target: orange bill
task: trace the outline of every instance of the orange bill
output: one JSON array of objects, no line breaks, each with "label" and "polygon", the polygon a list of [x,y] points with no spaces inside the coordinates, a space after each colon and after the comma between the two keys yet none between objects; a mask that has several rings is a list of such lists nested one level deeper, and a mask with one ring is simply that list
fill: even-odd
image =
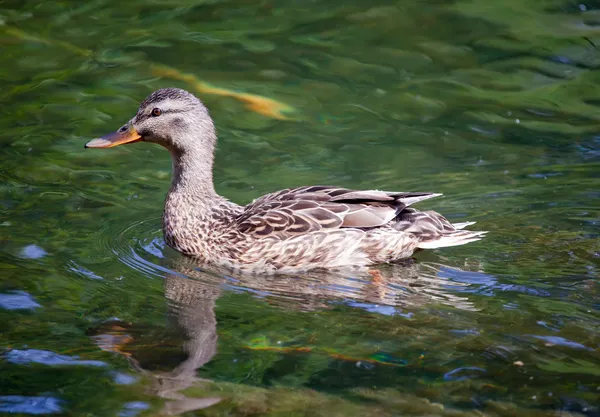
[{"label": "orange bill", "polygon": [[138,133],[133,126],[129,126],[126,130],[119,129],[119,131],[108,134],[90,141],[85,145],[85,148],[108,148],[124,144],[129,143],[137,142],[141,140],[141,136]]}]

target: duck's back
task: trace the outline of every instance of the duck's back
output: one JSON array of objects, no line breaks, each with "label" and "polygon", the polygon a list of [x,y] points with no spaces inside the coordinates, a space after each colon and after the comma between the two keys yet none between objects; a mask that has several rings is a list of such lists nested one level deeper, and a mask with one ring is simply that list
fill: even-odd
[{"label": "duck's back", "polygon": [[467,243],[479,239],[482,233],[458,230],[468,224],[453,225],[438,212],[421,212],[409,207],[411,204],[440,195],[431,193],[415,193],[387,192],[375,190],[360,191],[328,186],[308,186],[284,190],[260,197],[244,208],[230,224],[226,236],[231,245],[228,263],[278,270],[294,269],[327,268],[345,266],[360,266],[393,261],[409,257],[417,248],[449,246]]}]

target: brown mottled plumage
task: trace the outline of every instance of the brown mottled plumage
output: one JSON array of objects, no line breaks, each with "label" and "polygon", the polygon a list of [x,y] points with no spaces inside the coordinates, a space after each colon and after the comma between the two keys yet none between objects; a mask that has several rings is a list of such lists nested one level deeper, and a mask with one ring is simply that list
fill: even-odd
[{"label": "brown mottled plumage", "polygon": [[320,268],[339,268],[391,262],[410,257],[415,250],[459,245],[479,240],[484,233],[460,230],[471,223],[452,224],[440,214],[432,211],[422,212],[408,206],[414,203],[441,195],[432,193],[388,192],[373,190],[361,191],[329,186],[309,186],[284,190],[263,196],[242,208],[215,193],[212,180],[213,154],[217,138],[212,120],[206,108],[199,99],[184,90],[169,88],[155,91],[143,102],[134,118],[116,132],[91,141],[85,146],[104,148],[132,142],[145,141],[159,144],[170,150],[173,161],[173,176],[171,188],[166,198],[163,225],[164,236],[168,245],[186,255],[201,258],[211,263],[247,270],[274,271],[293,271]]}]

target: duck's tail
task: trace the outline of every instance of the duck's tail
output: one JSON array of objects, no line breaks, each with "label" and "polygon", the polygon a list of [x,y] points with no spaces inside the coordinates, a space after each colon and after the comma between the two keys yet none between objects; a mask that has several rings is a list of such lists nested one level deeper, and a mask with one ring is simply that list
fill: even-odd
[{"label": "duck's tail", "polygon": [[423,212],[410,208],[403,211],[399,217],[396,226],[397,230],[413,233],[419,240],[417,247],[421,249],[430,249],[462,245],[480,240],[488,232],[484,231],[476,231],[462,230],[466,227],[476,223],[474,222],[450,223],[445,217],[434,211],[425,211]]},{"label": "duck's tail", "polygon": [[488,231],[472,231],[456,230],[458,231],[438,235],[428,240],[421,240],[417,246],[419,249],[430,249],[462,245],[480,240]]}]

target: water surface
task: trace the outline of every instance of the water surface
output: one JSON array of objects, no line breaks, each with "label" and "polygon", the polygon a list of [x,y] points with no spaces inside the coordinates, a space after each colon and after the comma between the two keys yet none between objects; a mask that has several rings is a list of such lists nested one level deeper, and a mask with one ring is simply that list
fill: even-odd
[{"label": "water surface", "polygon": [[[383,416],[402,415],[495,416],[600,415],[599,227],[600,223],[600,56],[600,3],[559,0],[432,0],[415,2],[303,1],[134,1],[46,2],[9,0],[0,4],[0,154],[2,158],[0,266],[0,413],[130,416],[158,413],[218,416]],[[410,263],[382,268],[382,283],[367,277],[324,274],[247,278],[193,264],[165,246],[159,229],[163,198],[169,185],[170,155],[155,145],[139,144],[102,151],[83,150],[83,145],[91,138],[122,126],[149,92],[170,85],[195,92],[211,110],[220,138],[214,180],[219,193],[241,204],[280,188],[313,184],[444,193],[444,197],[422,203],[418,208],[438,210],[454,221],[476,220],[478,229],[491,231],[485,240],[469,245],[420,253]]]}]

